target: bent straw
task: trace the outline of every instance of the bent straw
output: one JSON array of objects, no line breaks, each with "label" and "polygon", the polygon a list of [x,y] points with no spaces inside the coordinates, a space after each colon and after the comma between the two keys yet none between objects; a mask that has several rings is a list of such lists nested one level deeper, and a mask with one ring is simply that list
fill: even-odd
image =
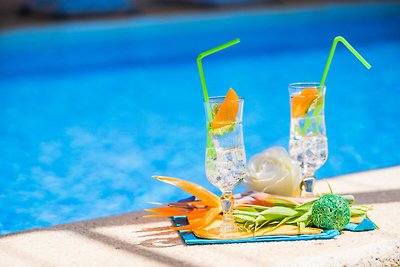
[{"label": "bent straw", "polygon": [[331,63],[338,41],[339,42],[343,43],[354,55],[356,57],[360,60],[367,69],[371,69],[371,65],[354,49],[342,36],[339,36],[335,37],[332,45],[324,71],[320,84],[320,88],[324,87],[325,82]]},{"label": "bent straw", "polygon": [[[197,58],[197,62],[202,88],[203,89],[204,101],[209,104],[209,98],[205,80],[203,68],[202,63],[203,58],[227,48],[240,42],[240,38],[238,38],[231,41],[211,49],[203,52],[199,54]],[[209,115],[209,118],[212,119],[212,115],[211,110],[209,105],[207,103],[207,111]]]},{"label": "bent straw", "polygon": [[[367,69],[371,69],[371,65],[352,47],[342,36],[338,36],[334,38],[334,39],[328,58],[322,77],[320,84],[317,91],[321,91],[324,85],[331,63],[338,42],[339,42],[343,43],[354,55],[356,57],[360,60]],[[301,133],[304,135],[306,131],[312,124],[310,118],[306,118],[305,124],[301,130]],[[320,112],[316,108],[311,116],[313,117],[317,116]],[[321,122],[319,117],[316,122],[318,127],[319,126]]]}]

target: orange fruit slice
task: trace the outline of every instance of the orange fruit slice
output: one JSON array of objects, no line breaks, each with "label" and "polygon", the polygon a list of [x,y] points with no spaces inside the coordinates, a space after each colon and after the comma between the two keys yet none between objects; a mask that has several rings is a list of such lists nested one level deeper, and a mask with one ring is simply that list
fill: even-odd
[{"label": "orange fruit slice", "polygon": [[239,98],[235,91],[231,88],[230,88],[227,93],[211,124],[211,128],[213,129],[217,129],[222,127],[227,126],[235,122],[237,113],[238,113],[239,107]]},{"label": "orange fruit slice", "polygon": [[311,104],[318,96],[318,92],[317,89],[313,88],[305,88],[299,95],[295,95],[291,97],[291,116],[294,118],[302,117],[306,115]]}]

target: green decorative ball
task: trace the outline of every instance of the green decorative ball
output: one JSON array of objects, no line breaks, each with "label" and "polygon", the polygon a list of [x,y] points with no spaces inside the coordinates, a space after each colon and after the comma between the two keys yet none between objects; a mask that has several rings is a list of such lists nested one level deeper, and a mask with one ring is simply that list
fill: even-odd
[{"label": "green decorative ball", "polygon": [[322,229],[333,230],[341,230],[349,223],[351,215],[350,207],[346,200],[342,197],[336,194],[328,194],[321,197],[313,204],[312,211],[312,219],[315,226]]}]

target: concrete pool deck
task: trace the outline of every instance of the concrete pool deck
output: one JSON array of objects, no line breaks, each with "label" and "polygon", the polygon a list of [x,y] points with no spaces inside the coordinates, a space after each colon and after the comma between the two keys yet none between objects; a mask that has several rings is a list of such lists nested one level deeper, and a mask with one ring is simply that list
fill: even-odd
[{"label": "concrete pool deck", "polygon": [[[356,196],[356,204],[364,204],[373,205],[373,209],[369,214],[372,220],[380,226],[380,230],[359,233],[347,232],[332,240],[325,240],[286,242],[255,243],[220,245],[186,246],[176,232],[167,231],[170,224],[170,219],[142,219],[145,212],[141,211],[115,216],[68,224],[42,229],[27,231],[0,237],[0,266],[190,266],[326,266],[400,266],[400,166],[341,176],[328,180],[335,193],[350,193]],[[320,188],[325,187],[325,183],[319,182]]]}]

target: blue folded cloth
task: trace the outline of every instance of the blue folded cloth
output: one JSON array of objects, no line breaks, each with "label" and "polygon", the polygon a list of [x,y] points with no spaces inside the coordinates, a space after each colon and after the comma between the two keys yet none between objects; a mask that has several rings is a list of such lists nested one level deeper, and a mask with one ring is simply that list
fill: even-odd
[{"label": "blue folded cloth", "polygon": [[[217,244],[242,243],[253,242],[266,242],[289,241],[311,240],[322,239],[331,239],[341,234],[336,230],[326,230],[319,234],[307,235],[296,235],[290,236],[286,235],[268,236],[264,236],[249,238],[242,239],[222,240],[204,239],[196,237],[192,232],[184,231],[178,231],[183,240],[187,245],[194,245]],[[354,231],[365,231],[377,229],[375,225],[372,221],[366,218],[359,224],[350,223],[346,226],[345,230]],[[187,225],[187,221],[186,217],[182,216],[173,216],[172,220],[176,226],[180,226]]]},{"label": "blue folded cloth", "polygon": [[377,228],[375,224],[368,218],[364,218],[361,222],[360,224],[350,223],[345,227],[345,230],[354,231],[354,232],[365,231],[375,230]]}]

